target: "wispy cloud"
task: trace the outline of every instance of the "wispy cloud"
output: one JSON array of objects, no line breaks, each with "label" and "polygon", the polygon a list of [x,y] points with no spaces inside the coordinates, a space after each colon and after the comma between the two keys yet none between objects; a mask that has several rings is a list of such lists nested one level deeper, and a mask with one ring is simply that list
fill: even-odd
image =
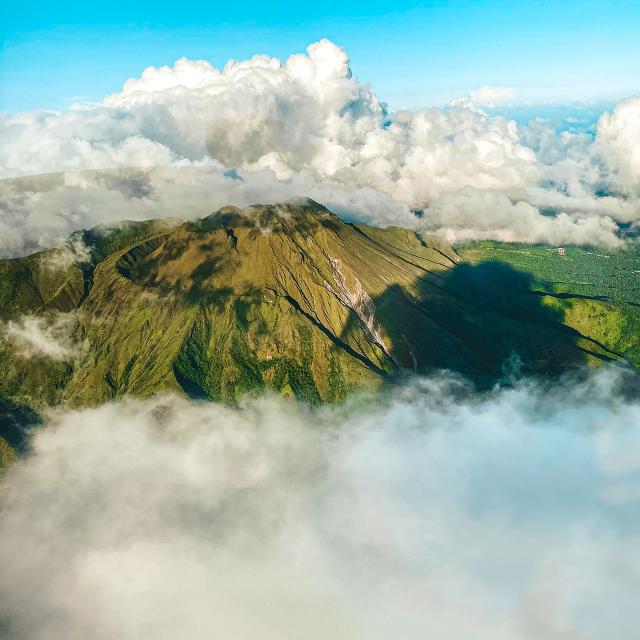
[{"label": "wispy cloud", "polygon": [[72,360],[77,352],[77,348],[72,339],[72,333],[76,324],[75,315],[58,313],[53,315],[39,316],[23,316],[19,319],[6,322],[0,329],[0,340],[8,341],[13,347],[13,353],[20,358],[44,357],[56,361]]}]

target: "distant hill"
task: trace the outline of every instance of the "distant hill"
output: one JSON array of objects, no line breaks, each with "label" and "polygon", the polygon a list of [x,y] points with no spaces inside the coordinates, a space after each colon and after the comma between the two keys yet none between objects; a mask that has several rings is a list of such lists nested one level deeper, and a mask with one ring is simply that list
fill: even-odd
[{"label": "distant hill", "polygon": [[554,248],[479,242],[455,249],[439,239],[399,228],[382,229],[346,223],[322,206],[308,199],[278,205],[226,208],[195,222],[157,220],[78,232],[69,240],[86,248],[86,255],[66,260],[58,249],[0,262],[0,317],[5,324],[29,314],[48,320],[60,312],[73,312],[69,338],[77,348],[66,358],[53,359],[37,353],[23,358],[10,338],[0,342],[0,398],[18,411],[64,402],[73,405],[93,404],[128,394],[147,396],[165,390],[234,404],[244,395],[270,389],[315,403],[340,400],[355,389],[372,389],[410,373],[449,369],[486,388],[515,375],[556,376],[578,366],[612,362],[635,367],[640,363],[638,277],[640,257],[636,247],[609,257],[570,247],[563,256]]}]

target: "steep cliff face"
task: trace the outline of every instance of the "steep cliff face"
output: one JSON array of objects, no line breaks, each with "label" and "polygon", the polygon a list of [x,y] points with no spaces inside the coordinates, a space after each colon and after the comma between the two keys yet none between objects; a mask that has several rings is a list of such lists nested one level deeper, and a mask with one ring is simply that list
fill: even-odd
[{"label": "steep cliff face", "polygon": [[242,395],[270,389],[314,402],[342,400],[353,389],[374,388],[407,372],[451,369],[482,385],[491,385],[515,371],[527,374],[556,375],[583,362],[625,361],[625,357],[600,339],[590,338],[588,325],[578,329],[566,324],[564,311],[533,292],[533,275],[492,259],[468,263],[443,241],[400,228],[379,229],[346,223],[314,201],[300,200],[280,205],[226,208],[195,222],[165,222],[129,223],[116,230],[94,230],[77,234],[89,253],[82,259],[50,269],[44,267],[45,254],[0,262],[3,285],[0,295],[0,313],[6,322],[16,322],[21,314],[35,314],[47,326],[59,312],[68,313],[68,355],[53,359],[39,352],[23,358],[11,338],[5,336],[0,357],[4,370],[0,394],[15,403],[35,407],[51,403],[91,404],[126,394],[145,396],[167,389],[202,398],[236,402]]}]

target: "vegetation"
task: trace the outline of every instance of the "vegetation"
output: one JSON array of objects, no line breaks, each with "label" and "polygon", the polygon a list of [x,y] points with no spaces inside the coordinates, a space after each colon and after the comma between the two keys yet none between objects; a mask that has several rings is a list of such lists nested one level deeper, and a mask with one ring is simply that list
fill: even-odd
[{"label": "vegetation", "polygon": [[487,388],[518,375],[556,376],[574,367],[610,362],[640,367],[638,336],[640,250],[636,244],[608,252],[567,247],[564,257],[551,247],[480,242],[453,248],[440,240],[399,228],[382,229],[346,224],[320,205],[310,202],[294,205],[266,206],[240,210],[229,207],[196,223],[126,223],[115,229],[95,229],[79,233],[92,254],[88,263],[70,265],[55,275],[41,268],[41,255],[0,262],[0,317],[10,318],[19,313],[49,314],[56,310],[74,311],[78,322],[73,338],[81,347],[65,362],[53,362],[43,357],[21,359],[7,339],[0,348],[0,364],[5,374],[0,382],[0,392],[8,401],[35,409],[60,402],[74,405],[91,404],[128,394],[148,396],[166,389],[196,397],[237,403],[242,396],[271,390],[313,403],[342,400],[354,389],[375,388],[405,373],[450,369]]},{"label": "vegetation", "polygon": [[640,240],[629,240],[623,248],[606,250],[601,248],[565,247],[562,256],[557,247],[491,242],[476,242],[456,248],[467,261],[477,264],[489,260],[500,261],[532,275],[531,290],[540,295],[544,305],[556,309],[562,314],[564,323],[606,345],[612,350],[621,354],[634,366],[640,366]]}]

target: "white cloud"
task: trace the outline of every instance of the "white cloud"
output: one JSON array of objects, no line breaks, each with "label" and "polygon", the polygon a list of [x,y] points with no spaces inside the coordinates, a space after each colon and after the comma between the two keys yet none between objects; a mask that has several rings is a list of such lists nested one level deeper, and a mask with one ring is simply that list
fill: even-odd
[{"label": "white cloud", "polygon": [[444,377],[417,380],[393,397],[335,408],[312,409],[281,397],[250,401],[237,409],[167,397],[144,401],[129,400],[92,409],[53,412],[34,440],[33,453],[10,469],[3,481],[0,517],[0,614],[12,639],[213,638],[419,638],[533,640],[631,638],[639,622],[635,596],[640,586],[637,495],[623,489],[637,485],[637,465],[604,433],[631,432],[619,444],[637,441],[640,406],[614,400],[622,379],[604,372],[591,381],[544,392],[528,386],[472,400]]},{"label": "white cloud", "polygon": [[543,215],[538,208],[524,200],[514,202],[499,192],[466,188],[440,198],[427,212],[428,223],[426,228],[439,234],[450,242],[478,239],[496,239],[507,242],[541,242],[555,244],[562,244],[568,241],[579,244],[597,244],[614,247],[623,243],[616,235],[617,226],[613,219],[606,215],[572,215],[562,212],[554,216]]},{"label": "white cloud", "polygon": [[490,86],[486,85],[470,92],[470,99],[475,103],[492,107],[502,103],[512,101],[516,95],[516,90],[510,87]]},{"label": "white cloud", "polygon": [[[122,220],[143,220],[152,218],[179,217],[184,219],[204,216],[228,204],[242,207],[257,203],[281,202],[296,196],[306,196],[321,202],[343,216],[382,225],[394,224],[409,227],[416,224],[416,219],[407,206],[399,203],[386,194],[368,187],[348,188],[338,182],[327,180],[318,182],[307,174],[298,173],[285,180],[278,180],[272,170],[227,172],[221,165],[200,167],[171,167],[132,170],[128,169],[98,172],[76,172],[0,182],[0,218],[13,233],[0,234],[0,257],[16,256],[63,243],[72,230],[103,224],[115,224]],[[73,250],[75,260],[83,257],[82,251]],[[63,255],[70,258],[69,248],[64,248]]]},{"label": "white cloud", "polygon": [[601,154],[615,175],[616,182],[622,191],[636,197],[640,196],[640,96],[621,101],[611,113],[604,113],[599,120],[597,131],[597,144]]},{"label": "white cloud", "polygon": [[461,186],[505,188],[527,184],[536,156],[519,143],[515,124],[502,118],[490,118],[467,109],[436,110],[389,115],[369,88],[352,76],[346,52],[327,40],[310,45],[306,55],[293,55],[284,62],[261,55],[243,62],[229,62],[221,72],[205,61],[179,60],[174,67],[148,68],[139,79],[127,80],[122,92],[107,97],[102,104],[65,111],[4,116],[1,138],[0,168],[5,176],[70,169],[162,165],[176,161],[203,162],[212,158],[229,167],[272,168],[282,179],[303,170],[319,180],[333,179],[349,186],[373,186],[410,205],[421,206],[429,198]]},{"label": "white cloud", "polygon": [[[453,216],[473,218],[464,235],[471,237],[474,228],[484,237],[513,237],[522,240],[615,243],[610,220],[629,221],[638,217],[638,201],[596,196],[615,183],[610,172],[617,171],[630,194],[637,193],[627,185],[634,178],[632,137],[616,137],[615,131],[633,118],[624,102],[600,123],[598,142],[610,164],[604,166],[589,134],[558,134],[543,124],[520,127],[502,116],[488,117],[467,98],[443,109],[389,112],[380,99],[351,73],[347,52],[325,39],[282,61],[262,55],[243,61],[230,61],[220,70],[208,62],[182,58],[171,67],[149,68],[98,104],[77,106],[62,112],[35,112],[0,116],[0,175],[7,177],[56,171],[134,167],[148,169],[161,166],[210,167],[211,175],[233,169],[241,172],[247,184],[242,187],[214,176],[212,183],[224,188],[216,193],[230,201],[240,193],[256,192],[255,202],[274,201],[275,194],[297,192],[291,195],[340,194],[337,204],[376,202],[369,218],[374,223],[409,224],[409,208],[453,212],[456,198],[466,201],[465,193],[487,193],[485,200],[507,198],[515,218],[500,214],[501,227],[495,227],[496,216],[484,221],[468,207]],[[163,210],[157,193],[184,192],[178,184],[170,181],[147,196],[123,199],[121,193],[92,193],[50,192],[43,200],[59,199],[48,214],[35,197],[11,197],[1,205],[0,228],[4,252],[18,252],[24,247],[49,241],[58,226],[59,236],[78,226],[87,226],[116,217],[153,217]],[[43,224],[43,238],[34,238],[38,226],[24,231],[31,236],[24,242],[7,221],[22,210]],[[504,87],[480,87],[470,98],[487,105],[510,99],[512,89]],[[528,216],[529,232],[522,222],[521,201],[537,210]],[[558,216],[540,215],[539,208],[553,206]],[[195,207],[199,212],[210,207],[204,199]],[[180,205],[169,215],[183,216]],[[307,185],[307,194],[297,193],[301,185]]]},{"label": "white cloud", "polygon": [[91,257],[90,250],[80,238],[74,238],[69,240],[62,246],[50,252],[41,255],[40,260],[45,269],[55,272],[62,271],[67,269],[76,263],[84,263],[89,262]]},{"label": "white cloud", "polygon": [[72,333],[75,326],[75,318],[73,314],[58,313],[47,316],[23,316],[18,320],[9,321],[1,328],[0,339],[8,341],[13,345],[15,355],[21,358],[44,357],[56,361],[72,360],[77,352],[72,339]]}]

